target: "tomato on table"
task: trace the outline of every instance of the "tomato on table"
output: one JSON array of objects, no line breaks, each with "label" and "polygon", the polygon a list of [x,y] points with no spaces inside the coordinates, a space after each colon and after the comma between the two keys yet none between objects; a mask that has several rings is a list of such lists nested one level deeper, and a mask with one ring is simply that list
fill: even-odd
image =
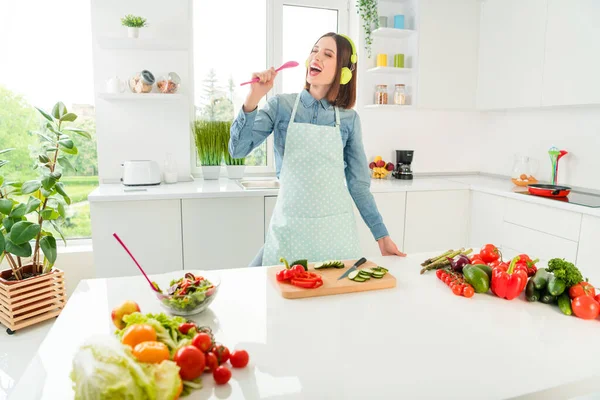
[{"label": "tomato on table", "polygon": [[578,317],[584,319],[593,319],[597,318],[600,312],[600,306],[598,302],[592,297],[586,295],[582,295],[572,300],[571,306],[574,314]]},{"label": "tomato on table", "polygon": [[189,332],[189,330],[196,327],[195,323],[189,322],[184,323],[180,324],[179,328],[178,328],[181,333],[185,335]]},{"label": "tomato on table", "polygon": [[487,244],[481,248],[480,255],[481,259],[486,263],[490,263],[491,262],[499,259],[500,257],[500,253],[496,246],[492,244]]},{"label": "tomato on table", "polygon": [[205,364],[207,369],[212,372],[219,366],[218,360],[216,356],[213,352],[209,352],[205,355],[206,360]]},{"label": "tomato on table", "polygon": [[223,366],[220,366],[214,370],[213,373],[213,377],[218,385],[222,385],[227,383],[231,377],[231,372],[227,367]]},{"label": "tomato on table", "polygon": [[248,364],[249,360],[249,356],[246,350],[235,350],[231,353],[230,357],[230,361],[231,365],[235,368],[243,368]]},{"label": "tomato on table", "polygon": [[216,343],[211,350],[216,356],[218,361],[220,365],[227,362],[228,361],[230,357],[230,353],[228,348],[223,345],[219,343]]},{"label": "tomato on table", "polygon": [[212,340],[211,336],[205,333],[199,333],[193,338],[192,343],[192,345],[196,347],[204,353],[208,352],[212,345]]},{"label": "tomato on table", "polygon": [[205,368],[205,355],[196,347],[192,345],[181,347],[175,354],[174,360],[180,368],[180,375],[183,380],[194,380],[202,374]]},{"label": "tomato on table", "polygon": [[463,289],[462,295],[465,297],[469,298],[473,296],[474,294],[474,288],[470,285],[466,285]]},{"label": "tomato on table", "polygon": [[571,299],[584,295],[594,297],[596,296],[595,288],[590,283],[586,282],[581,282],[577,284],[572,286],[569,290],[569,295]]}]

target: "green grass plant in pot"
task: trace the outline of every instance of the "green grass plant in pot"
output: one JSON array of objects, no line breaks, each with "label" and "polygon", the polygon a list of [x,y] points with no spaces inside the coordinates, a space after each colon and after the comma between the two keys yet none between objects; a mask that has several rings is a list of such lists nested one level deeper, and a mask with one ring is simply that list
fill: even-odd
[{"label": "green grass plant in pot", "polygon": [[[60,298],[59,293],[64,293],[64,286],[49,287],[62,279],[62,272],[54,267],[57,260],[57,243],[55,235],[59,235],[66,244],[61,227],[65,223],[66,212],[65,207],[71,203],[71,199],[67,193],[64,184],[61,180],[64,170],[73,168],[68,156],[78,154],[78,150],[70,136],[77,135],[90,140],[92,136],[86,131],[67,125],[77,119],[77,115],[68,111],[65,105],[59,101],[53,108],[50,114],[38,109],[43,118],[42,131],[33,132],[41,138],[39,153],[34,156],[32,167],[38,174],[38,178],[23,182],[11,181],[3,176],[0,169],[0,254],[0,264],[5,260],[10,268],[0,272],[0,296],[10,296],[10,286],[23,281],[29,282],[18,286],[22,291],[30,293],[29,298],[35,297],[37,292],[56,291],[56,299]],[[20,322],[12,321],[10,314],[8,319],[0,321],[13,330],[25,325],[26,319],[19,317]],[[57,311],[41,314],[35,311],[40,318],[35,322],[40,322],[44,316],[53,317]],[[44,299],[45,307],[52,308],[55,304],[52,300]],[[45,274],[57,273],[56,278],[45,280]],[[13,149],[0,150],[1,157]],[[0,159],[0,168],[5,165],[9,161]],[[24,287],[32,284],[30,292]],[[41,280],[46,283],[36,283]]]},{"label": "green grass plant in pot", "polygon": [[221,138],[221,144],[222,146],[224,159],[226,166],[229,179],[242,179],[245,171],[245,158],[241,158],[237,159],[232,158],[229,152],[228,146],[230,137],[231,122],[221,122],[218,128]]},{"label": "green grass plant in pot", "polygon": [[204,180],[214,180],[219,178],[223,153],[222,141],[220,132],[221,126],[225,122],[215,121],[196,120],[193,125],[194,136],[199,159],[201,163],[202,172]]},{"label": "green grass plant in pot", "polygon": [[139,38],[139,28],[146,27],[148,26],[145,18],[129,14],[120,19],[122,24],[122,25],[128,28],[128,38]]}]

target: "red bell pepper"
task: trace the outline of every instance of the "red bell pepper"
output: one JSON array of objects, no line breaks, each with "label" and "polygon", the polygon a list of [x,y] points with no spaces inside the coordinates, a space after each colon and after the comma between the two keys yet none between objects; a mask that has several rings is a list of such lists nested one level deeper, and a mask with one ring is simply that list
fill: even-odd
[{"label": "red bell pepper", "polygon": [[496,296],[510,300],[511,300],[518,296],[524,289],[527,283],[528,278],[527,276],[527,272],[521,268],[515,268],[515,267],[519,258],[518,256],[511,260],[510,266],[506,270],[506,267],[502,265],[492,268],[492,278],[491,287],[492,291]]}]

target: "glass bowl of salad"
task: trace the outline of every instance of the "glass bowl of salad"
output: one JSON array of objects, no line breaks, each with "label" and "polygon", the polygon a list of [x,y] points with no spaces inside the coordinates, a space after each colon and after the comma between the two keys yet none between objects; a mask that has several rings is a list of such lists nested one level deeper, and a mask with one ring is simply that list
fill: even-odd
[{"label": "glass bowl of salad", "polygon": [[220,284],[220,280],[217,275],[209,272],[187,272],[182,278],[176,279],[172,279],[169,283],[169,288],[162,291],[158,285],[154,283],[159,291],[155,293],[162,306],[170,313],[174,315],[187,316],[197,314],[207,309],[209,305],[213,302],[217,294]]}]

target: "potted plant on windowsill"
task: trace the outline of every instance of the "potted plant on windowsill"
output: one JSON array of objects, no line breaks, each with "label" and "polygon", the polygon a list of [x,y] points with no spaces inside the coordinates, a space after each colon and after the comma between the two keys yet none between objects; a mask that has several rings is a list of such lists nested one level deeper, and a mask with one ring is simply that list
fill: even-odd
[{"label": "potted plant on windowsill", "polygon": [[146,27],[148,26],[145,18],[129,14],[120,19],[122,24],[122,25],[128,28],[128,38],[139,38],[139,28]]},{"label": "potted plant on windowsill", "polygon": [[219,132],[220,126],[225,122],[215,121],[196,120],[193,124],[193,128],[195,141],[199,159],[201,163],[202,172],[204,180],[215,180],[219,178],[223,153],[221,142],[221,136]]},{"label": "potted plant on windowsill", "polygon": [[[77,115],[68,112],[64,104],[59,102],[54,107],[51,114],[38,109],[44,118],[45,124],[41,132],[34,132],[42,138],[41,151],[35,158],[35,169],[40,171],[40,178],[24,182],[8,182],[0,173],[0,219],[3,223],[0,227],[0,264],[5,259],[10,268],[0,272],[0,305],[0,323],[8,327],[7,332],[12,333],[16,330],[57,316],[65,305],[66,299],[63,272],[54,267],[57,257],[56,232],[65,241],[60,226],[66,215],[65,208],[71,201],[61,181],[61,168],[73,167],[66,155],[76,155],[78,151],[69,135],[76,134],[88,139],[92,138],[88,132],[64,124],[76,120]],[[0,167],[6,164],[8,160],[0,160]],[[11,148],[0,152],[7,153]]]},{"label": "potted plant on windowsill", "polygon": [[246,166],[245,165],[245,158],[233,159],[230,154],[228,146],[230,137],[231,122],[221,122],[217,127],[221,138],[221,142],[223,155],[224,160],[226,165],[228,177],[230,179],[241,179],[243,178]]}]

